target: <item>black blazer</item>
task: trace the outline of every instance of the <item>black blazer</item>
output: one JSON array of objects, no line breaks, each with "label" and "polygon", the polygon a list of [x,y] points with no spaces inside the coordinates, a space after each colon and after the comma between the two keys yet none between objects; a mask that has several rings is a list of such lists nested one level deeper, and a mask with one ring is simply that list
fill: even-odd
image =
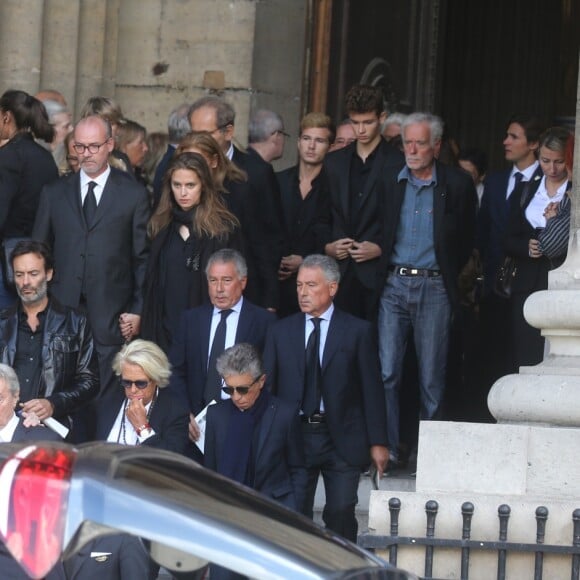
[{"label": "black blazer", "polygon": [[[338,452],[349,465],[363,466],[369,463],[370,445],[387,445],[386,410],[383,385],[380,374],[376,342],[371,324],[335,308],[330,324],[323,354],[321,391],[330,434]],[[264,354],[264,364],[267,377],[267,385],[277,397],[299,409],[302,401],[304,385],[305,363],[305,314],[298,313],[281,320],[272,326],[268,334]]]},{"label": "black blazer", "polygon": [[510,256],[516,259],[516,265],[517,271],[512,283],[512,292],[527,294],[548,288],[548,272],[562,263],[566,255],[551,260],[544,256],[537,258],[529,258],[529,239],[537,239],[538,233],[531,225],[526,218],[525,211],[535,194],[541,182],[542,173],[539,168],[529,182],[523,182],[518,185],[510,197],[509,211],[506,231],[503,240],[503,248],[506,256]]},{"label": "black blazer", "polygon": [[149,204],[145,189],[130,176],[123,172],[112,168],[103,192],[92,227],[87,229],[81,205],[79,173],[63,178],[43,189],[33,232],[33,238],[48,243],[52,248],[55,261],[55,271],[51,286],[51,293],[65,306],[78,307],[80,302],[84,276],[89,320],[96,342],[105,345],[116,345],[124,342],[119,329],[118,318],[122,312],[141,314],[143,302],[143,289],[147,264],[148,248],[146,229],[149,213]]},{"label": "black blazer", "polygon": [[502,261],[503,255],[502,244],[506,229],[509,210],[509,200],[506,195],[511,168],[500,172],[490,173],[485,179],[483,196],[477,218],[477,227],[476,246],[483,262],[484,274],[484,285],[487,292],[492,291],[497,270]]},{"label": "black blazer", "polygon": [[251,234],[247,238],[256,267],[257,283],[252,282],[254,286],[252,296],[258,296],[258,304],[266,308],[278,308],[278,287],[277,272],[282,254],[283,237],[282,222],[282,212],[278,184],[272,166],[261,158],[259,154],[250,148],[245,154],[234,147],[233,162],[247,173],[249,186],[248,193],[246,214],[251,222],[243,229]]},{"label": "black blazer", "polygon": [[[155,570],[158,566],[153,566],[148,554],[140,538],[125,534],[115,534],[99,537],[91,541],[84,546],[68,560],[64,564],[68,580],[119,580],[140,579],[144,580],[156,578]],[[104,553],[104,555],[97,558],[90,555],[94,552]]]},{"label": "black blazer", "polygon": [[[307,477],[304,461],[302,437],[298,414],[296,408],[272,396],[269,406],[260,421],[258,446],[255,461],[255,474],[254,489],[296,511],[301,511],[304,503]],[[225,448],[228,444],[227,433],[233,403],[229,400],[210,406],[207,413],[204,466],[217,472]]]},{"label": "black blazer", "polygon": [[[141,444],[157,448],[184,454],[188,443],[188,431],[189,417],[186,409],[173,396],[167,387],[158,389],[158,395],[152,410],[149,422],[156,434],[146,440]],[[110,400],[100,401],[97,407],[97,415],[96,440],[106,441],[113,426],[125,398],[123,391],[119,386],[114,403]]]},{"label": "black blazer", "polygon": [[[380,199],[377,187],[380,181],[381,173],[384,168],[393,167],[401,168],[404,163],[404,156],[382,138],[376,153],[371,172],[367,179],[360,204],[360,209],[356,216],[351,215],[350,206],[351,202],[350,181],[350,174],[352,158],[356,153],[356,141],[345,147],[326,156],[324,162],[330,194],[331,222],[330,236],[325,243],[348,237],[360,242],[369,241],[381,245],[381,218],[379,213]],[[373,289],[376,283],[376,270],[380,258],[358,263],[349,258],[338,262],[343,273],[349,265],[354,268],[357,278],[366,288]]]},{"label": "black blazer", "polygon": [[[204,394],[205,384],[207,377],[207,367],[209,355],[209,340],[213,305],[208,304],[186,311],[182,316],[181,325],[175,337],[170,352],[170,359],[173,371],[170,381],[170,388],[192,414],[197,414],[205,407]],[[256,306],[244,298],[239,318],[235,340],[236,344],[246,342],[254,345],[259,351],[263,350],[268,327],[275,321],[275,314]]]},{"label": "black blazer", "polygon": [[[459,305],[458,275],[471,254],[474,244],[477,197],[473,181],[466,173],[455,168],[436,162],[437,183],[434,190],[433,203],[433,238],[436,257],[451,304],[455,306]],[[398,181],[399,169],[386,168],[378,189],[382,202],[381,210],[383,235],[382,244],[382,255],[380,260],[378,292],[382,290],[386,280],[392,252],[395,244],[402,203],[405,195],[406,180]]]},{"label": "black blazer", "polygon": [[27,237],[31,234],[42,188],[46,185],[58,179],[58,171],[51,153],[35,142],[31,134],[27,132],[23,132],[16,135],[0,149],[0,231],[3,238],[19,237]]},{"label": "black blazer", "polygon": [[23,423],[24,419],[20,417],[18,425],[13,435],[12,440],[13,443],[17,442],[48,441],[53,441],[62,442],[63,440],[58,434],[47,427],[43,426],[25,427]]}]

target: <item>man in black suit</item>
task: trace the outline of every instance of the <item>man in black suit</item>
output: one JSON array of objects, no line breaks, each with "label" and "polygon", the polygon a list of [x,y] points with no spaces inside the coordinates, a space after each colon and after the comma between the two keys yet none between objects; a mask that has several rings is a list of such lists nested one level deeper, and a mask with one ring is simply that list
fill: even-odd
[{"label": "man in black suit", "polygon": [[295,406],[282,401],[263,388],[265,377],[261,356],[255,347],[247,343],[239,343],[225,350],[217,360],[217,369],[224,382],[223,390],[227,392],[231,398],[208,408],[204,466],[248,486],[294,510],[301,511],[307,482],[299,417]]},{"label": "man in black suit", "polygon": [[[171,390],[180,398],[190,411],[189,436],[192,443],[199,439],[200,433],[195,417],[204,407],[214,399],[218,401],[226,397],[221,390],[221,381],[215,369],[215,362],[223,350],[241,342],[253,344],[259,351],[263,350],[267,328],[275,319],[274,315],[266,310],[258,307],[242,296],[247,280],[247,266],[240,253],[232,249],[222,249],[212,255],[206,268],[210,305],[203,305],[187,311],[182,315],[180,327],[175,337],[170,353],[173,372],[170,384]],[[190,452],[198,459],[194,446],[191,446]],[[225,333],[217,332],[225,325]],[[216,335],[223,341],[218,345]]]},{"label": "man in black suit", "polygon": [[326,156],[324,163],[329,185],[331,208],[331,232],[325,247],[325,253],[339,261],[341,272],[341,284],[336,299],[337,306],[362,318],[373,319],[373,300],[376,288],[376,274],[380,256],[381,222],[379,215],[379,198],[375,189],[383,166],[403,166],[403,157],[399,151],[387,143],[380,133],[385,116],[382,91],[378,88],[365,85],[356,85],[347,92],[345,107],[356,137],[356,142]]},{"label": "man in black suit", "polygon": [[33,412],[22,412],[20,417],[14,413],[20,397],[20,387],[17,375],[13,369],[7,365],[0,363],[0,442],[55,441],[62,441],[61,437],[49,428],[41,425],[38,416]]},{"label": "man in black suit", "polygon": [[511,195],[518,183],[531,181],[535,176],[542,175],[537,158],[540,136],[544,128],[538,119],[528,115],[520,114],[512,117],[507,124],[506,133],[503,143],[506,161],[511,164],[509,168],[491,173],[486,177],[481,205],[478,215],[476,245],[483,263],[484,279],[484,292],[481,304],[481,318],[482,369],[485,374],[484,384],[487,389],[501,376],[517,371],[511,349],[509,320],[511,313],[508,300],[495,294],[494,287],[497,271],[503,260],[504,256],[502,245],[507,226]]},{"label": "man in black suit", "polygon": [[276,310],[279,302],[278,291],[277,271],[282,252],[282,212],[277,182],[271,165],[262,159],[258,153],[250,148],[245,154],[233,145],[235,116],[235,111],[230,104],[216,96],[203,97],[192,104],[188,115],[193,132],[208,132],[218,143],[228,158],[247,173],[249,187],[243,201],[245,209],[235,213],[240,221],[246,243],[246,251],[252,274],[249,278],[246,294],[253,302],[271,310]]},{"label": "man in black suit", "polygon": [[264,358],[267,384],[275,395],[300,410],[305,458],[308,476],[304,513],[312,518],[315,491],[319,475],[323,474],[326,496],[323,519],[327,527],[352,541],[356,541],[357,525],[355,510],[359,478],[362,468],[372,460],[381,475],[388,461],[384,394],[381,383],[376,345],[372,325],[334,307],[333,299],[337,292],[340,273],[336,261],[328,256],[312,255],[305,258],[298,272],[297,289],[301,312],[279,321],[272,327],[267,337]]},{"label": "man in black suit", "polygon": [[447,353],[452,310],[459,302],[457,277],[473,248],[477,198],[472,179],[464,172],[434,161],[441,142],[443,123],[437,116],[423,113],[415,113],[407,117],[402,125],[406,164],[402,169],[386,168],[378,189],[383,205],[381,216],[384,235],[379,273],[382,284],[379,312],[379,344],[382,374],[386,397],[389,449],[391,460],[395,465],[398,458],[399,430],[399,390],[408,335],[412,332],[417,356],[422,420],[439,418],[445,387]]},{"label": "man in black suit", "polygon": [[54,249],[55,273],[50,291],[63,305],[86,310],[93,332],[99,360],[101,383],[101,397],[105,397],[117,387],[111,368],[113,357],[125,341],[138,334],[142,304],[142,292],[148,254],[146,227],[149,216],[149,206],[146,191],[132,177],[109,166],[108,157],[114,146],[110,124],[105,119],[95,116],[88,116],[77,123],[74,133],[74,147],[79,157],[81,171],[43,188],[33,231],[33,239],[44,241]]},{"label": "man in black suit", "polygon": [[282,317],[299,311],[296,293],[296,275],[303,258],[310,254],[323,252],[324,240],[327,237],[330,217],[328,183],[323,166],[323,161],[334,138],[334,127],[330,117],[322,113],[313,112],[304,116],[300,124],[300,135],[298,139],[298,164],[276,174],[280,189],[285,229],[285,241],[278,273],[280,284],[280,306],[278,314]]}]

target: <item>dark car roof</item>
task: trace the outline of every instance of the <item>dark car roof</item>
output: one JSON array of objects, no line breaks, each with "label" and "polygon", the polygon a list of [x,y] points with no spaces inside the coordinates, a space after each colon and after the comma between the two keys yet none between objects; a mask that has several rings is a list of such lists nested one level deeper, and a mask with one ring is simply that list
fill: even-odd
[{"label": "dark car roof", "polygon": [[[63,444],[44,442],[37,447],[9,444],[0,445],[0,479],[18,473],[18,464],[28,461],[44,462],[47,471],[54,477],[54,466],[61,457],[70,457],[70,482],[62,496],[59,517],[63,518],[61,549],[65,557],[96,536],[113,531],[123,531],[151,541],[157,546],[166,546],[179,551],[175,558],[175,568],[186,567],[179,553],[192,555],[204,561],[210,561],[254,578],[379,578],[402,579],[412,577],[395,570],[383,561],[337,535],[322,529],[310,520],[275,503],[255,492],[222,477],[181,456],[144,446],[132,447],[101,443],[86,444],[76,448]],[[42,473],[42,466],[35,466],[33,470],[36,476]]]}]

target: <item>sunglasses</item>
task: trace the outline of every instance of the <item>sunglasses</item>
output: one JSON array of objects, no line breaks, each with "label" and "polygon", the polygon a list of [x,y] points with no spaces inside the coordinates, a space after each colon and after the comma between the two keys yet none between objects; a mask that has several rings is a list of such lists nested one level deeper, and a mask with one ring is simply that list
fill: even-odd
[{"label": "sunglasses", "polygon": [[226,385],[222,387],[222,391],[227,395],[232,396],[234,392],[236,392],[241,395],[246,395],[253,386],[257,383],[261,376],[258,376],[250,385],[246,386],[233,387],[226,384]]},{"label": "sunglasses", "polygon": [[120,384],[123,388],[127,389],[132,387],[134,385],[140,390],[144,389],[149,385],[150,381],[144,380],[139,380],[133,381],[126,379],[121,378],[120,380]]}]

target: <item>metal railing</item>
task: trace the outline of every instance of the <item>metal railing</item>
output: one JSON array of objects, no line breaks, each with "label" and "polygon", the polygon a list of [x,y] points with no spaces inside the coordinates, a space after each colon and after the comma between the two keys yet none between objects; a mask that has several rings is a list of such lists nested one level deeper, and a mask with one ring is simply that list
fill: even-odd
[{"label": "metal railing", "polygon": [[536,522],[536,543],[508,542],[508,526],[511,510],[509,505],[503,504],[498,507],[499,528],[498,541],[484,541],[471,539],[471,525],[475,507],[472,502],[464,502],[461,507],[462,521],[462,532],[461,539],[447,539],[435,538],[435,527],[439,506],[438,501],[428,500],[425,505],[426,517],[426,533],[424,537],[399,536],[399,515],[401,508],[401,499],[393,497],[389,501],[390,523],[390,535],[378,535],[367,533],[358,536],[358,545],[372,551],[389,549],[389,563],[397,566],[398,546],[425,546],[425,555],[424,578],[432,578],[434,551],[438,548],[454,548],[461,551],[461,580],[468,580],[469,576],[470,554],[472,550],[497,551],[497,580],[505,580],[508,552],[526,552],[535,554],[534,569],[534,580],[542,580],[544,559],[544,554],[558,554],[571,557],[571,580],[580,580],[580,509],[575,509],[572,514],[573,534],[571,546],[545,544],[545,533],[549,512],[545,506],[540,506],[535,510]]}]

